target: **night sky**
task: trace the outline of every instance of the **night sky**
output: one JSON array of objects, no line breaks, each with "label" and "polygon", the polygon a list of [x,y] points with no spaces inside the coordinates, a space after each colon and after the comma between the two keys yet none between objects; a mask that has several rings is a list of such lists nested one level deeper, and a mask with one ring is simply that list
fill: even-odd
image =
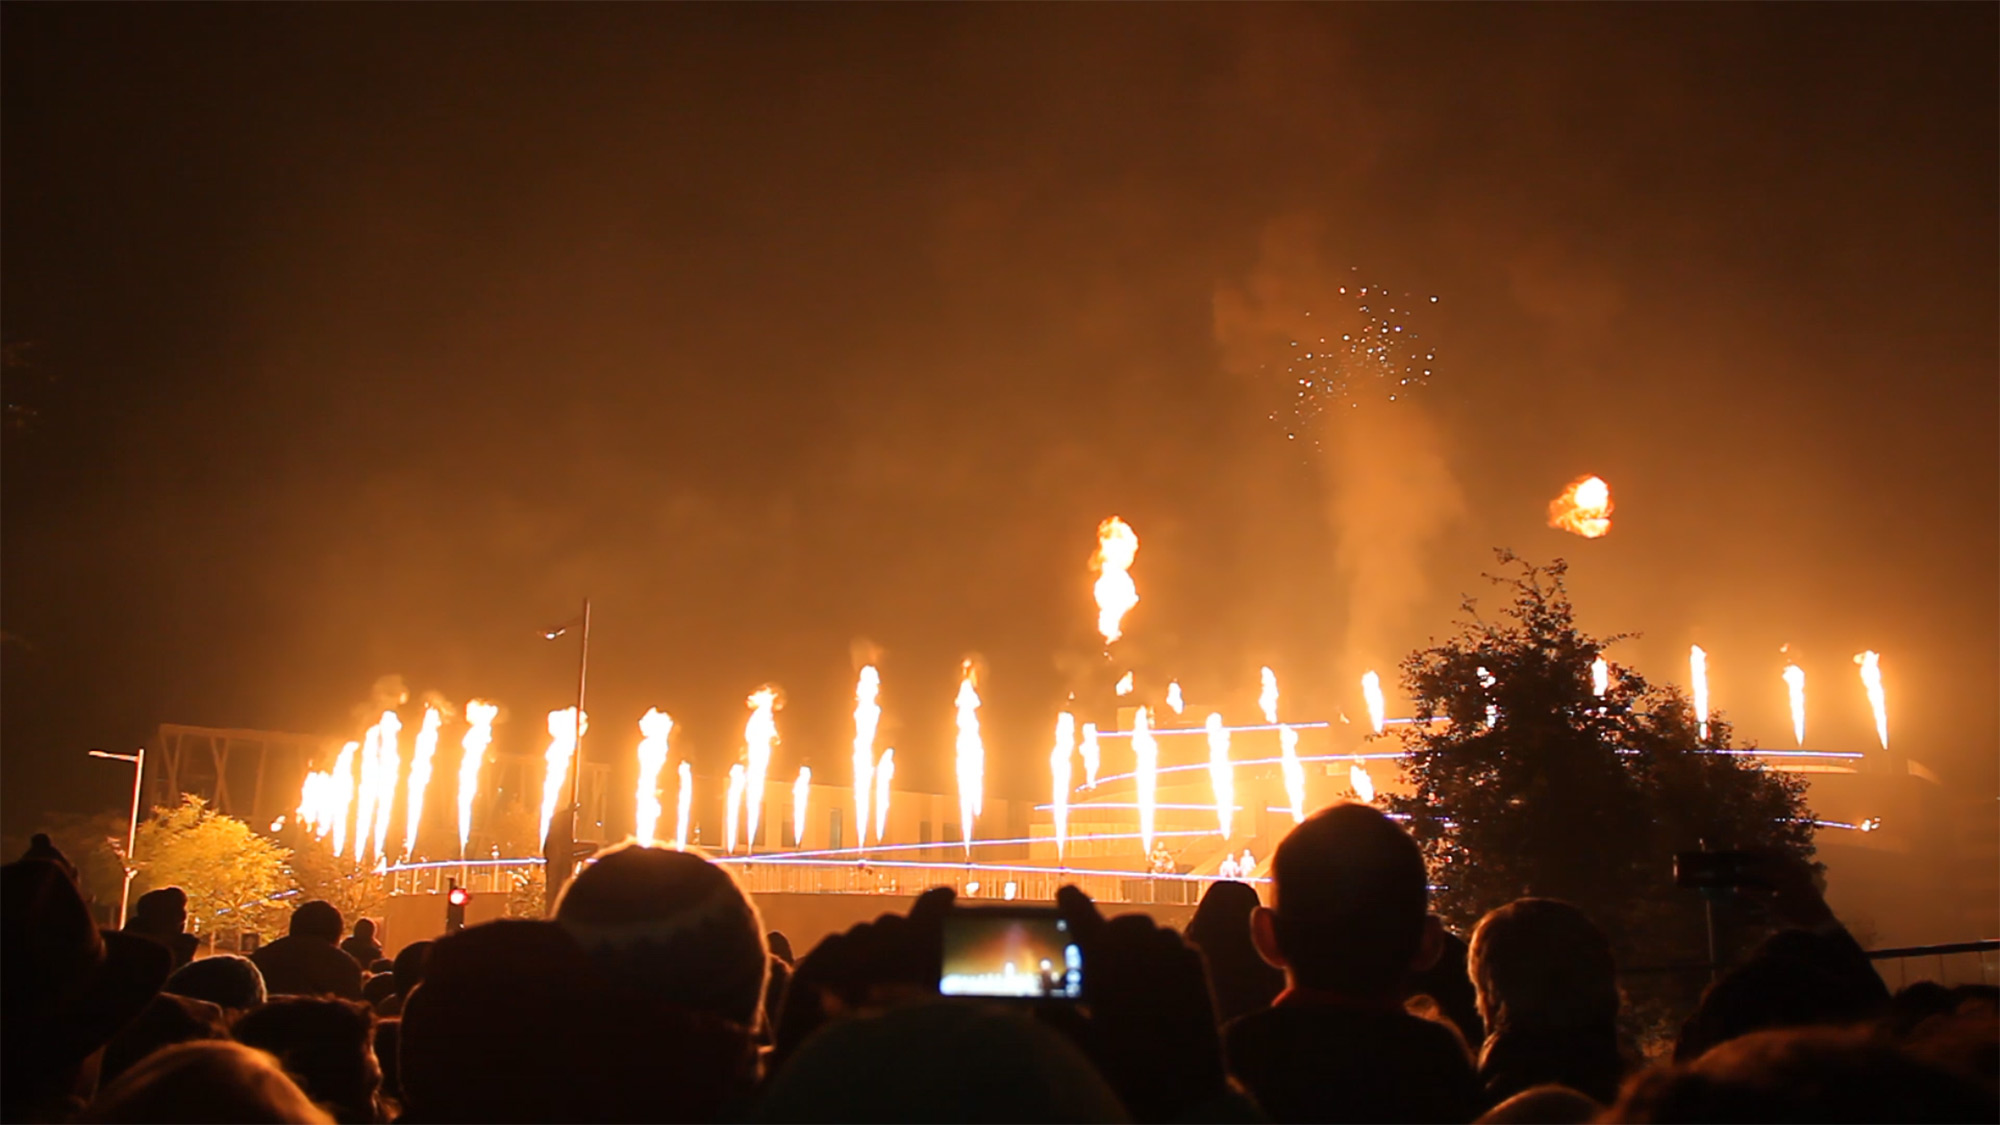
[{"label": "night sky", "polygon": [[[1139,604],[1114,662],[1247,719],[1260,663],[1277,667],[1293,717],[1360,710],[1353,678],[1444,632],[1499,547],[1567,560],[1587,627],[1644,633],[1615,652],[1657,680],[1682,681],[1690,642],[1710,651],[1714,700],[1750,739],[1788,747],[1782,644],[1809,672],[1814,747],[1874,747],[1852,654],[1882,652],[1895,745],[1965,792],[1996,792],[2000,515],[1996,10],[1993,6],[132,6],[9,3],[4,23],[4,801],[9,831],[46,809],[122,809],[129,775],[83,751],[132,748],[164,721],[356,737],[375,680],[505,704],[498,748],[539,754],[544,710],[568,703],[575,650],[538,634],[594,598],[592,758],[627,762],[646,706],[676,715],[675,752],[719,774],[740,748],[745,694],[769,681],[786,691],[775,774],[845,783],[856,653],[877,655],[900,781],[949,792],[953,684],[966,657],[981,666],[992,786],[1031,793],[1064,695],[1106,671],[1089,594],[1096,523],[1117,512],[1139,531]],[[1303,419],[1280,373],[1308,325],[1355,325],[1353,284],[1382,286],[1436,359],[1428,387],[1368,383]],[[1591,542],[1544,527],[1547,500],[1583,472],[1610,480],[1618,506],[1612,535]]]}]

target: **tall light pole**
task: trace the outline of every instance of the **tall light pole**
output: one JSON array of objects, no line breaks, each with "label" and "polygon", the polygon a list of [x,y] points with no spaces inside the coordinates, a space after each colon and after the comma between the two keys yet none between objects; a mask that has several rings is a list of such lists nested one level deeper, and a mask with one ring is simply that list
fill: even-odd
[{"label": "tall light pole", "polygon": [[129,905],[130,884],[137,872],[132,860],[136,845],[136,830],[139,817],[142,790],[145,747],[140,746],[135,754],[125,755],[94,749],[87,752],[92,757],[132,763],[134,768],[127,847],[122,857],[123,881],[117,925],[122,928],[126,922]]},{"label": "tall light pole", "polygon": [[[573,868],[576,818],[580,807],[580,782],[585,760],[583,755],[584,723],[591,611],[590,598],[584,597],[580,617],[571,623],[548,630],[544,634],[545,639],[554,640],[568,633],[572,625],[578,627],[580,643],[575,712],[574,749],[569,807],[560,819],[567,824],[567,830],[558,834],[553,824],[545,845],[545,901],[551,916],[555,901]],[[560,839],[560,849],[549,847]]]}]

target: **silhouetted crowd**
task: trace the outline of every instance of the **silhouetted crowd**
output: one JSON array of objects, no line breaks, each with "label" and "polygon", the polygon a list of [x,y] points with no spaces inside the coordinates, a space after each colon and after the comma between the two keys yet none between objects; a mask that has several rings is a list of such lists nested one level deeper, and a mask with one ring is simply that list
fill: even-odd
[{"label": "silhouetted crowd", "polygon": [[910,909],[827,938],[797,961],[728,872],[697,854],[630,845],[604,853],[566,886],[552,921],[493,921],[383,957],[370,922],[347,932],[335,907],[315,900],[296,907],[287,935],[246,957],[195,957],[180,891],[144,895],[122,931],[98,930],[67,862],[43,839],[3,871],[5,1120],[118,1122],[1063,1121],[1495,1122],[1996,1121],[2000,1012],[1993,987],[1914,985],[1893,996],[1823,902],[1805,865],[1771,856],[1762,884],[1781,929],[1708,988],[1667,1059],[1645,1064],[1620,1034],[1621,997],[1611,941],[1580,909],[1533,897],[1493,910],[1461,941],[1430,915],[1425,865],[1411,836],[1369,805],[1323,809],[1290,832],[1271,860],[1272,906],[1239,881],[1214,884],[1182,936],[1137,913],[1105,918],[1085,895],[1066,886],[1057,903],[1085,959],[1084,1002],[1028,1005],[937,996],[948,888],[925,892]]}]

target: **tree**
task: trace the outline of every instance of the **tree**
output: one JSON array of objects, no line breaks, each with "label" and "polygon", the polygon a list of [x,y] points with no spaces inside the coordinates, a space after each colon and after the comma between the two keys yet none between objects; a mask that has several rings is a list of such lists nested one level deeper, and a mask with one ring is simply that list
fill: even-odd
[{"label": "tree", "polygon": [[[79,888],[100,920],[109,920],[116,913],[123,884],[123,865],[121,854],[125,848],[128,823],[123,811],[88,814],[49,812],[38,821],[35,831],[45,833],[77,870]],[[28,837],[10,838],[4,846],[5,858],[11,860],[19,857],[27,848]]]},{"label": "tree", "polygon": [[1595,638],[1577,629],[1561,560],[1537,567],[1501,550],[1514,576],[1486,576],[1513,594],[1499,620],[1483,620],[1469,597],[1456,636],[1406,657],[1401,672],[1418,721],[1403,734],[1403,767],[1415,794],[1391,800],[1391,809],[1405,815],[1431,866],[1437,911],[1458,928],[1468,929],[1485,913],[1521,895],[1563,898],[1590,913],[1613,939],[1626,965],[1694,962],[1706,958],[1706,931],[1700,897],[1672,886],[1672,853],[1707,848],[1773,847],[1810,860],[1813,828],[1799,778],[1765,769],[1753,755],[1716,753],[1734,748],[1729,722],[1712,715],[1705,740],[1684,696],[1677,689],[1654,687],[1633,669],[1611,665],[1605,694],[1595,695],[1592,664],[1607,648],[1630,635]]},{"label": "tree", "polygon": [[139,828],[133,897],[154,889],[178,885],[187,895],[190,926],[198,932],[249,930],[269,933],[287,913],[287,905],[275,897],[294,888],[288,867],[289,851],[256,832],[243,821],[211,811],[200,797],[187,794],[178,806],[157,809]]}]

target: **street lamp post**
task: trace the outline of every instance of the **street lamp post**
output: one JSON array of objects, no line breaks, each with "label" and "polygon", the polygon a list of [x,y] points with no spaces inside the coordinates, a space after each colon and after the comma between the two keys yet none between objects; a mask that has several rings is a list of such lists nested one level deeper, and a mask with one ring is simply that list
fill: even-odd
[{"label": "street lamp post", "polygon": [[120,928],[125,924],[129,907],[130,884],[136,873],[133,861],[136,844],[136,830],[139,817],[142,790],[145,748],[141,745],[135,754],[120,754],[94,749],[87,752],[93,757],[132,763],[134,768],[127,847],[122,857],[123,880],[117,924]]}]

